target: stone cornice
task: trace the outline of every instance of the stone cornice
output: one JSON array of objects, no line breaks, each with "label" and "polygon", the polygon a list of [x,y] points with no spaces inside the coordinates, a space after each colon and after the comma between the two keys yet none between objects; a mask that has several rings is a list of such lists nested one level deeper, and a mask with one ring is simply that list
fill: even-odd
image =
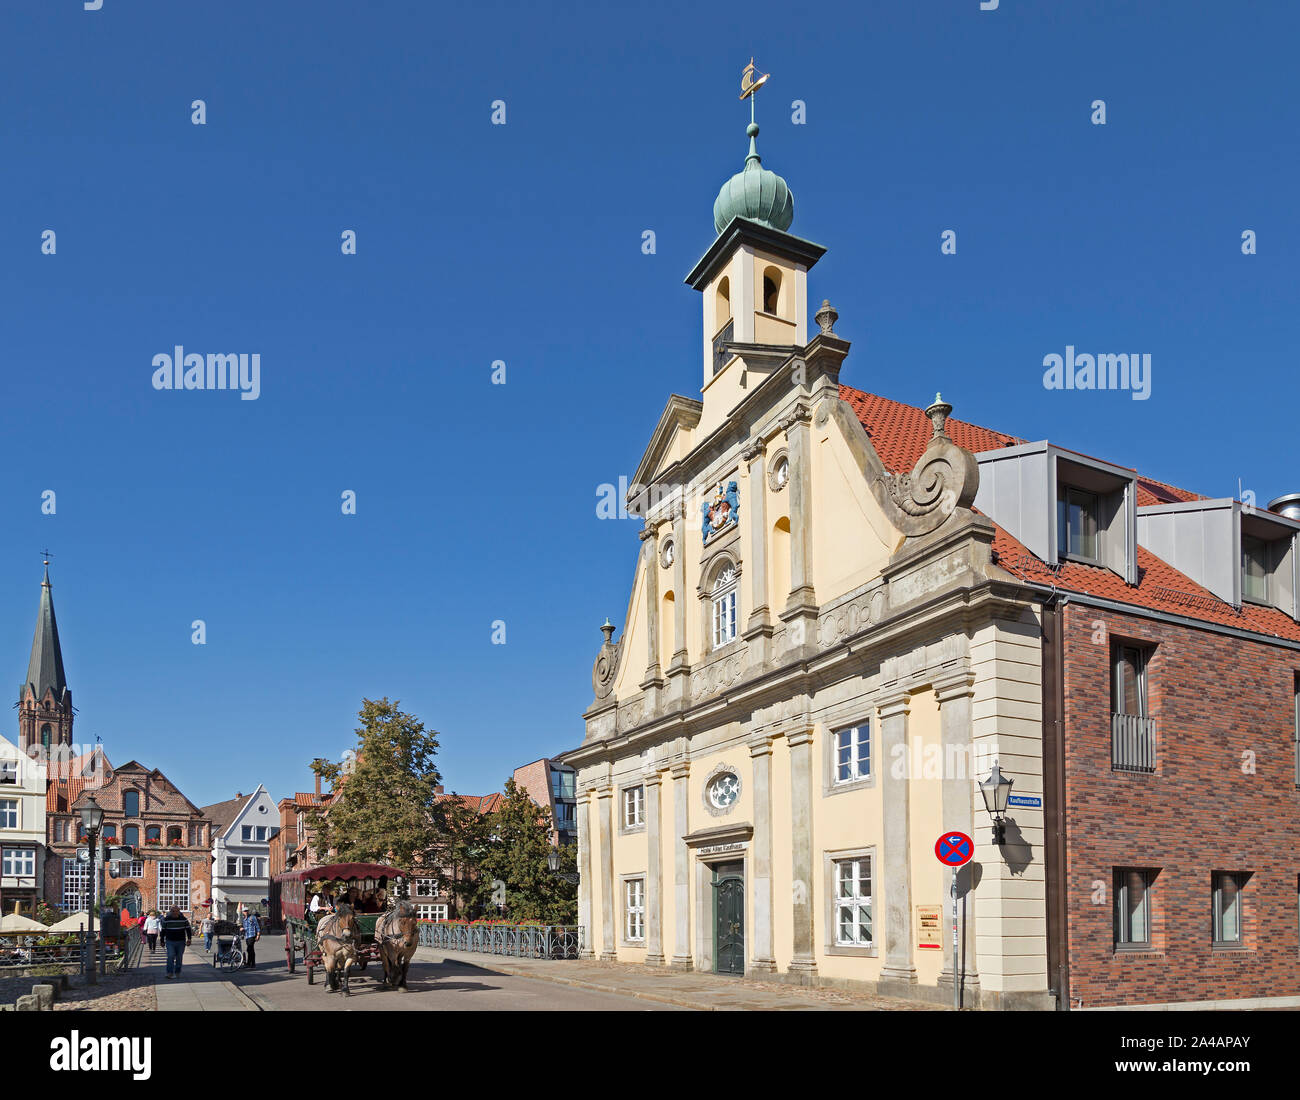
[{"label": "stone cornice", "polygon": [[622,755],[639,745],[684,736],[688,728],[703,719],[713,722],[741,719],[753,709],[789,699],[793,695],[810,692],[838,676],[843,666],[868,667],[901,650],[898,642],[909,637],[945,636],[966,633],[994,619],[1016,619],[1041,602],[1029,596],[1022,584],[996,579],[986,579],[975,585],[946,590],[866,626],[813,656],[792,660],[726,687],[720,694],[653,717],[644,724],[611,737],[589,741],[558,758],[576,767]]},{"label": "stone cornice", "polygon": [[814,730],[810,727],[800,729],[794,730],[786,733],[785,738],[788,746],[792,748],[812,743],[814,736]]},{"label": "stone cornice", "polygon": [[675,780],[685,779],[689,777],[690,771],[690,763],[688,759],[687,761],[679,761],[671,764],[668,770],[671,777]]},{"label": "stone cornice", "polygon": [[974,694],[974,673],[967,669],[963,668],[954,671],[951,675],[944,677],[933,677],[932,685],[937,701],[941,703],[952,699]]},{"label": "stone cornice", "polygon": [[910,712],[910,692],[905,689],[901,690],[895,689],[877,698],[876,703],[881,715],[882,720],[897,716],[907,716]]}]

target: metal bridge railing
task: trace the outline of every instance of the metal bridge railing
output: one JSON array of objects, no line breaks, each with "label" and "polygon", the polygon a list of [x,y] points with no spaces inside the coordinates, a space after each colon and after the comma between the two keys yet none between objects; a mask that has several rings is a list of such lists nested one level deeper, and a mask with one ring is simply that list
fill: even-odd
[{"label": "metal bridge railing", "polygon": [[556,959],[577,959],[584,945],[584,930],[582,926],[544,925],[521,925],[501,923],[481,924],[465,924],[453,922],[421,922],[419,929],[419,945],[439,949],[482,953],[525,958]]}]

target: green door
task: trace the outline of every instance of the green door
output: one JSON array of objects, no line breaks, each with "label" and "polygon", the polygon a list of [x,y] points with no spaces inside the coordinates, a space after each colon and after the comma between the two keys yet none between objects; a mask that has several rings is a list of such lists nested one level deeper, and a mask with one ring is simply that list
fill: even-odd
[{"label": "green door", "polygon": [[718,974],[744,974],[744,883],[742,863],[715,864],[713,882],[715,922],[715,970]]}]

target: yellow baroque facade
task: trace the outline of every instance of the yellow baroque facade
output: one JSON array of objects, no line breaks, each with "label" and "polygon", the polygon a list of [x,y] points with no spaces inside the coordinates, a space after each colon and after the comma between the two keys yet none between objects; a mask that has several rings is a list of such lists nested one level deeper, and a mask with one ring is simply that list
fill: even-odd
[{"label": "yellow baroque facade", "polygon": [[[949,405],[935,397],[910,473],[891,472],[838,379],[850,345],[833,332],[837,314],[824,302],[808,335],[807,275],[825,249],[793,235],[759,203],[732,213],[686,280],[702,297],[703,384],[700,400],[671,396],[641,461],[627,507],[644,518],[643,540],[620,639],[607,622],[582,744],[561,757],[578,771],[579,911],[587,954],[604,959],[811,983],[853,983],[887,993],[952,1003],[954,960],[949,871],[937,861],[933,845],[943,831],[960,830],[976,839],[975,859],[957,878],[962,917],[957,969],[966,1006],[1053,1008],[1048,988],[1041,814],[1022,813],[1014,848],[996,849],[977,786],[996,760],[1016,776],[1016,794],[1042,794],[1041,632],[1036,608],[992,559],[993,524],[972,510],[980,474],[973,456],[947,435]],[[750,156],[731,194],[761,196],[766,185],[750,126]]]}]

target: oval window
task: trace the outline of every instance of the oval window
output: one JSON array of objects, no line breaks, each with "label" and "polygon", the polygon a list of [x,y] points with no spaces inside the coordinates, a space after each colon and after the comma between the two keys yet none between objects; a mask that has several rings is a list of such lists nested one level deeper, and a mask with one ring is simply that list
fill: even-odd
[{"label": "oval window", "polygon": [[715,808],[722,809],[728,808],[737,801],[739,794],[739,781],[736,775],[732,773],[723,773],[710,782],[708,789],[708,797],[710,802]]}]

